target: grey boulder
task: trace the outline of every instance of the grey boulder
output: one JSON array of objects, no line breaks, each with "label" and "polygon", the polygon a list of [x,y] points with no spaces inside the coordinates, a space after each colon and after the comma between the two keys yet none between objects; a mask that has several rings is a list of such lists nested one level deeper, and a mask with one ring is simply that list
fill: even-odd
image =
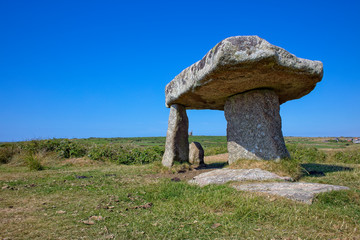
[{"label": "grey boulder", "polygon": [[204,160],[204,151],[200,143],[198,142],[192,142],[189,146],[189,162],[192,164],[201,166],[205,165]]}]

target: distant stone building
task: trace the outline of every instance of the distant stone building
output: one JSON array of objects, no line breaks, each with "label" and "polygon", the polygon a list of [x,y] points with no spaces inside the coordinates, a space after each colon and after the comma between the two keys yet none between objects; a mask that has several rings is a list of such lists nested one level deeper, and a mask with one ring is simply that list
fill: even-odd
[{"label": "distant stone building", "polygon": [[354,138],[353,141],[354,144],[359,144],[360,142],[360,138]]}]

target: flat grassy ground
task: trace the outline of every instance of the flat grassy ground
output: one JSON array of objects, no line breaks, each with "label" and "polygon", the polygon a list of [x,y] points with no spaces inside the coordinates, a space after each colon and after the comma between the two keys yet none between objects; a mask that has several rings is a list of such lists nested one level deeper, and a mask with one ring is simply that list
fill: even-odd
[{"label": "flat grassy ground", "polygon": [[[327,139],[297,138],[286,138],[287,143],[305,146],[305,148],[290,148],[303,171],[299,176],[298,181],[326,183],[348,186],[351,190],[320,194],[311,206],[276,197],[237,191],[228,185],[199,187],[187,184],[187,180],[199,173],[210,169],[192,170],[183,166],[177,166],[173,172],[162,168],[159,162],[142,165],[119,165],[106,161],[94,161],[86,157],[62,159],[50,154],[43,158],[41,162],[45,169],[41,171],[31,171],[18,158],[0,166],[0,239],[360,239],[360,159],[344,154],[344,162],[338,162],[336,153],[340,151],[355,153],[360,152],[360,144],[335,143],[323,142]],[[134,144],[141,146],[163,146],[165,138],[100,139],[99,138],[75,140],[95,144],[107,144],[111,143]],[[258,167],[274,171],[280,174],[286,174],[288,164],[253,161],[243,161],[238,163],[238,167]],[[226,143],[226,137],[194,137],[190,141],[200,141],[206,150],[221,149]],[[217,157],[207,157],[205,161],[216,167],[224,166],[224,154]],[[309,151],[306,147],[316,146],[321,151]]]}]

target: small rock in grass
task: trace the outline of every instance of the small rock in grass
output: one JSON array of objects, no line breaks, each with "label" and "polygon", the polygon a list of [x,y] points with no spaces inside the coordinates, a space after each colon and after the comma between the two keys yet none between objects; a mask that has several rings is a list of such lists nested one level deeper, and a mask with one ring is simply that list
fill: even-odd
[{"label": "small rock in grass", "polygon": [[86,220],[81,222],[87,225],[94,225],[95,223],[95,222],[90,220]]},{"label": "small rock in grass", "polygon": [[219,227],[220,226],[222,225],[219,223],[214,223],[211,227],[214,229]]},{"label": "small rock in grass", "polygon": [[55,212],[58,214],[62,214],[66,213],[66,211],[60,210]]},{"label": "small rock in grass", "polygon": [[93,220],[99,221],[103,220],[103,217],[101,216],[91,216],[90,219]]}]

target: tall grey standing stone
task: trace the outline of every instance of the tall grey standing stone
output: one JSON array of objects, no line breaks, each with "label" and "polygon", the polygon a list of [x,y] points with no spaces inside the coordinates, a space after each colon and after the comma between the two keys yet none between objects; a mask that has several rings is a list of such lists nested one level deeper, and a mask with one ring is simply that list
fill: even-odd
[{"label": "tall grey standing stone", "polygon": [[189,161],[191,164],[198,165],[204,165],[204,151],[200,143],[198,142],[192,142],[189,146]]},{"label": "tall grey standing stone", "polygon": [[273,90],[265,89],[259,89],[246,92],[230,97],[226,102],[224,108],[225,115],[227,122],[227,136],[229,157],[228,159],[229,165],[239,159],[266,159],[264,160],[278,159],[290,157],[289,153],[286,148],[281,129],[281,118],[279,112],[280,108],[279,103],[279,98]]},{"label": "tall grey standing stone", "polygon": [[183,105],[177,104],[173,104],[170,108],[170,113],[169,117],[167,135],[166,139],[165,152],[163,156],[162,164],[167,167],[171,167],[175,161],[181,163],[188,162],[189,154],[188,131],[188,118],[186,113],[186,109]]}]

